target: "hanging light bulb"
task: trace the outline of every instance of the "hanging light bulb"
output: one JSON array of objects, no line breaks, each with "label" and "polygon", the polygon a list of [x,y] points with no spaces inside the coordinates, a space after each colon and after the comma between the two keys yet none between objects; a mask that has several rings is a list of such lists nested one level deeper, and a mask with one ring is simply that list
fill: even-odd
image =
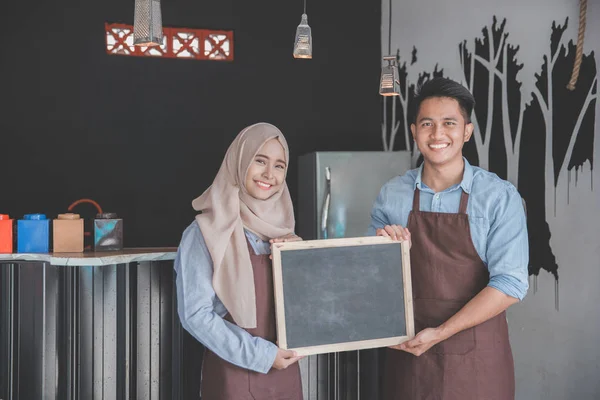
[{"label": "hanging light bulb", "polygon": [[380,84],[380,89],[379,93],[383,96],[392,96],[399,95],[400,91],[399,74],[395,56],[384,56],[382,60],[388,61],[388,65],[382,67],[382,70]]},{"label": "hanging light bulb", "polygon": [[307,22],[306,5],[306,0],[304,0],[304,12],[302,15],[300,24],[298,25],[295,38],[293,54],[294,58],[312,59],[312,40],[311,29]]},{"label": "hanging light bulb", "polygon": [[161,14],[160,0],[135,0],[134,25],[134,45],[139,46],[158,46],[162,45],[163,39],[162,21]]}]

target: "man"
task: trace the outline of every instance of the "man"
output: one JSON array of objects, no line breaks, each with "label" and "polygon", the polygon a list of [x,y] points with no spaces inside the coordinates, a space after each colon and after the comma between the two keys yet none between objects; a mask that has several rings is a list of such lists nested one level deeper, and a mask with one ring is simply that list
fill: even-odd
[{"label": "man", "polygon": [[422,166],[390,181],[384,185],[371,213],[370,233],[411,242],[411,263],[416,337],[386,352],[384,399],[412,400],[429,399],[459,400],[514,399],[514,365],[509,341],[505,309],[523,299],[528,288],[528,244],[525,215],[521,198],[513,185],[484,170],[470,165],[462,155],[463,144],[470,139],[474,128],[470,118],[475,102],[471,92],[456,82],[443,78],[436,78],[424,83],[416,97],[416,114],[411,129],[414,140],[424,159]]}]

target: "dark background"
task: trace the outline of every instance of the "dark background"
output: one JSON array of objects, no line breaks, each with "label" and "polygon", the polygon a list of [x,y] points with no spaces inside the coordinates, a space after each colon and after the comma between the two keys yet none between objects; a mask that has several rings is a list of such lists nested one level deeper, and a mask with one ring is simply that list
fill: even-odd
[{"label": "dark background", "polygon": [[[0,85],[4,100],[0,112],[0,130],[3,172],[0,193],[0,211],[18,220],[26,213],[42,212],[53,219],[77,199],[90,198],[98,202],[105,212],[115,212],[124,219],[124,246],[177,246],[182,231],[196,215],[189,202],[210,185],[228,146],[238,132],[246,126],[263,120],[279,126],[290,144],[291,158],[288,182],[294,203],[297,198],[297,157],[308,152],[334,150],[381,150],[381,99],[379,95],[381,3],[373,2],[355,4],[339,1],[308,1],[307,10],[314,40],[312,60],[295,60],[292,56],[294,34],[302,13],[302,2],[271,0],[256,2],[225,0],[214,1],[164,0],[162,6],[164,27],[234,30],[234,62],[161,59],[108,55],[105,50],[105,22],[133,24],[134,0],[84,2],[68,0],[59,3],[36,0],[32,2],[15,2],[4,7],[0,38],[3,50],[0,60]],[[94,207],[82,205],[73,210],[90,219],[95,213]]]}]

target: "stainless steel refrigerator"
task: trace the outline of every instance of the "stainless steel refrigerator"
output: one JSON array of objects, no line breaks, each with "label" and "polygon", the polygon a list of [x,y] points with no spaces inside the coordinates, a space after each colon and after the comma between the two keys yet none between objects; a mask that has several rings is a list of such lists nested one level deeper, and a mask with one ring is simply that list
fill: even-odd
[{"label": "stainless steel refrigerator", "polygon": [[[382,186],[393,177],[403,174],[410,169],[411,156],[410,152],[314,152],[299,157],[299,179],[297,231],[304,240],[317,239],[366,236],[370,221],[370,212]],[[310,356],[301,360],[300,364],[305,400],[376,400],[380,399],[382,351],[377,349]]]}]

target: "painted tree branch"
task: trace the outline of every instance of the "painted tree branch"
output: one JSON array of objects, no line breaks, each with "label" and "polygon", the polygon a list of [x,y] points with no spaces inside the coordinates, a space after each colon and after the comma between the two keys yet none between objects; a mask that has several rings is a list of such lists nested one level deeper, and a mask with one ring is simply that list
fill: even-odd
[{"label": "painted tree branch", "polygon": [[[555,54],[551,54],[550,59],[549,71],[553,69],[556,62],[560,53],[560,49],[564,47],[564,38],[562,32],[556,50]],[[551,76],[549,73],[549,80]],[[568,23],[565,23],[565,27],[566,25]]]},{"label": "painted tree branch", "polygon": [[514,152],[518,154],[520,149],[521,140],[524,114],[525,106],[525,102],[521,96],[521,104],[520,106],[521,110],[517,126],[517,131],[515,139],[515,146],[516,148]]},{"label": "painted tree branch", "polygon": [[394,151],[394,147],[395,139],[400,125],[400,121],[396,121],[396,111],[397,107],[396,105],[398,96],[394,96],[392,100],[392,131],[390,137],[389,148],[388,146],[389,151]]},{"label": "painted tree branch", "polygon": [[409,86],[407,81],[404,90],[404,94],[400,96],[400,103],[403,109],[403,115],[404,131],[406,150],[411,151],[411,144],[409,136],[408,123],[408,106]]},{"label": "painted tree branch", "polygon": [[[550,199],[553,211],[553,215],[556,216],[556,188],[554,184],[554,171],[553,152],[552,154],[554,140],[553,129],[553,85],[552,78],[553,68],[547,70],[547,100],[548,118],[546,124],[546,142],[545,149],[546,171],[545,183],[547,194],[553,187],[552,196],[546,196],[546,203]],[[561,52],[557,49],[556,54]]]},{"label": "painted tree branch", "polygon": [[382,133],[382,141],[384,149],[384,151],[388,151],[387,136],[387,97],[384,97],[383,102],[383,112]]},{"label": "painted tree branch", "polygon": [[[505,40],[508,35],[509,34],[503,34],[502,36],[501,34],[501,39],[499,45],[498,50],[494,59],[494,65],[497,65],[498,63],[500,54],[502,54],[502,50],[504,45],[505,45]],[[493,45],[493,40],[492,43]]]},{"label": "painted tree branch", "polygon": [[[572,132],[568,147],[566,153],[565,158],[563,159],[559,168],[559,181],[560,179],[560,174],[564,174],[564,172],[568,167],[569,162],[571,159],[574,147],[578,137],[582,122],[589,107],[592,101],[598,98],[598,94],[593,92],[596,87],[597,81],[597,77],[595,77],[591,85],[582,108],[578,116],[576,123]],[[563,168],[566,164],[567,168]]]},{"label": "painted tree branch", "polygon": [[[480,126],[474,109],[471,114],[471,120],[474,125],[474,130],[473,135],[475,142],[476,148],[479,155],[480,149],[483,150],[484,149],[483,136],[482,138]],[[473,93],[475,68],[475,62],[476,58],[480,58],[482,65],[484,60],[487,65],[487,61],[480,57],[475,54],[475,50],[473,50],[470,60],[469,76],[465,76],[468,81],[468,89]],[[461,52],[461,65],[464,73],[465,71],[464,65],[465,61],[463,56]],[[468,53],[467,45],[467,41],[463,41],[464,51]]]},{"label": "painted tree branch", "polygon": [[[475,64],[475,55],[476,57],[475,51],[473,51],[473,55],[471,56],[470,69],[470,81],[469,90],[472,92],[474,84],[474,78],[475,72],[474,74]],[[466,41],[465,43],[465,48],[466,46]]]},{"label": "painted tree branch", "polygon": [[[488,89],[487,116],[485,132],[485,137],[481,139],[483,145],[480,152],[478,148],[480,167],[485,169],[489,169],[489,146],[492,126],[493,118],[494,94],[494,78],[495,74],[494,69],[496,68],[491,68],[491,63],[488,67]],[[489,47],[489,57],[490,63],[495,57],[493,46],[493,36],[490,28],[487,26]]]},{"label": "painted tree branch", "polygon": [[[524,106],[522,98],[519,107],[519,122],[515,136],[515,140],[513,143],[512,127],[511,129],[510,120],[508,98],[508,58],[507,45],[503,49],[502,72],[501,76],[502,94],[502,114],[503,132],[507,162],[507,179],[518,188],[518,169],[519,171],[518,159],[522,124],[521,123],[524,111]],[[500,72],[497,68],[496,71]]]},{"label": "painted tree branch", "polygon": [[533,93],[537,99],[541,109],[543,116],[546,121],[549,117],[549,109],[545,99],[544,98],[538,87],[534,85],[533,89]]}]

